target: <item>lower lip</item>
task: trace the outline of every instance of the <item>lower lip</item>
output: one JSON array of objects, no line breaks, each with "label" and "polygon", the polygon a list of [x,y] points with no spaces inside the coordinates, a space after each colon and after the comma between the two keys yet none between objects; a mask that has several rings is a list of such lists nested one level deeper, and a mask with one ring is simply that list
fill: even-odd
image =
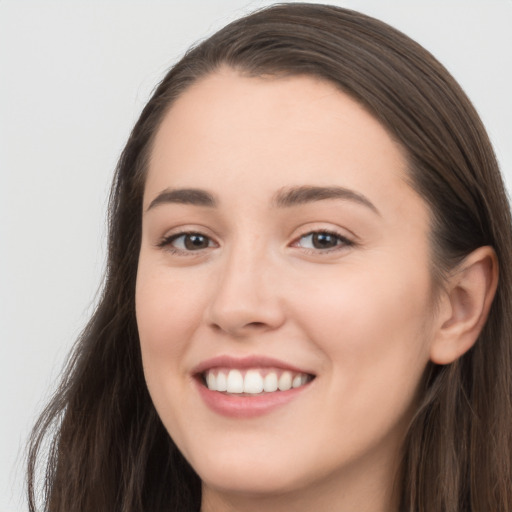
[{"label": "lower lip", "polygon": [[250,418],[260,416],[268,413],[280,407],[285,405],[296,398],[310,387],[311,383],[285,391],[279,391],[251,396],[238,396],[210,390],[200,382],[196,380],[196,384],[201,397],[208,407],[216,413],[225,416],[235,418]]}]

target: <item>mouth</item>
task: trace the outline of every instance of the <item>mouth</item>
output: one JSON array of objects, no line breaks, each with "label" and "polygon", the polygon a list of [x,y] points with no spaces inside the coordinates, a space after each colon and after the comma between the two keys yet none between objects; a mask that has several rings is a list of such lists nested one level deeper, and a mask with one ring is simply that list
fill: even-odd
[{"label": "mouth", "polygon": [[313,380],[315,376],[304,372],[287,370],[273,367],[237,368],[218,367],[208,369],[196,376],[205,387],[209,390],[223,393],[231,395],[246,396],[263,395],[274,393],[278,393],[287,391],[305,386]]},{"label": "mouth", "polygon": [[220,356],[205,361],[196,367],[192,372],[199,394],[210,409],[223,416],[238,418],[248,418],[263,415],[290,402],[305,394],[312,382],[316,379],[316,375],[307,370],[295,367],[278,360],[262,356],[252,356],[241,358],[234,358],[230,356]]}]

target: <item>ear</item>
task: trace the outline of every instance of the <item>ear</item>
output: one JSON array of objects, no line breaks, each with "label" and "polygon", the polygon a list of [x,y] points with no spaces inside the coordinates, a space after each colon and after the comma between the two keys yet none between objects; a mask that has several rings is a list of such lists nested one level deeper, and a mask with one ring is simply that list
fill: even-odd
[{"label": "ear", "polygon": [[476,341],[487,319],[496,290],[498,281],[498,261],[493,247],[485,246],[477,249],[467,256],[454,270],[448,280],[438,312],[436,332],[430,348],[430,359],[436,364],[449,364],[456,360],[472,347]]}]

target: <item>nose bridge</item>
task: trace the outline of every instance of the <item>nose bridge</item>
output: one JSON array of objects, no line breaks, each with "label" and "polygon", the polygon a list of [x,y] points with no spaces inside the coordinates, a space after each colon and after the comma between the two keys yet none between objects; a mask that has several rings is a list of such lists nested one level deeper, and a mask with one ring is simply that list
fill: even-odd
[{"label": "nose bridge", "polygon": [[256,328],[276,328],[283,320],[283,316],[277,289],[274,285],[274,278],[277,269],[275,259],[271,256],[269,248],[262,236],[255,234],[251,236],[241,236],[232,243],[230,247],[225,249],[225,255],[219,269],[218,279],[212,297],[210,307],[210,321],[218,327],[225,331],[238,334]]}]

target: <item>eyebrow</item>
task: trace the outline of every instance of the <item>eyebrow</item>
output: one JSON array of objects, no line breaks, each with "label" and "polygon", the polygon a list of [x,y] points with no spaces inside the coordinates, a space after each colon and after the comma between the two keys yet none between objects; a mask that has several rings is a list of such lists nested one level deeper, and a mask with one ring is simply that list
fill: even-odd
[{"label": "eyebrow", "polygon": [[[286,208],[323,200],[337,199],[353,201],[368,208],[380,216],[379,211],[373,203],[363,195],[350,189],[337,186],[322,187],[324,186],[301,186],[281,189],[274,196],[272,200],[272,206],[280,208]],[[201,189],[187,188],[183,189],[165,189],[151,202],[146,211],[150,210],[161,204],[185,204],[213,208],[217,207],[218,202],[213,194]]]},{"label": "eyebrow", "polygon": [[148,211],[159,205],[171,203],[178,204],[185,204],[208,207],[212,208],[217,206],[217,202],[214,196],[208,192],[200,189],[187,188],[185,189],[165,189],[151,202],[146,211]]},{"label": "eyebrow", "polygon": [[277,192],[273,199],[273,204],[278,207],[284,208],[323,200],[338,199],[353,201],[368,208],[380,216],[380,213],[376,206],[367,198],[363,195],[350,189],[342,187],[336,186],[323,187],[319,186],[303,186],[283,189]]}]

